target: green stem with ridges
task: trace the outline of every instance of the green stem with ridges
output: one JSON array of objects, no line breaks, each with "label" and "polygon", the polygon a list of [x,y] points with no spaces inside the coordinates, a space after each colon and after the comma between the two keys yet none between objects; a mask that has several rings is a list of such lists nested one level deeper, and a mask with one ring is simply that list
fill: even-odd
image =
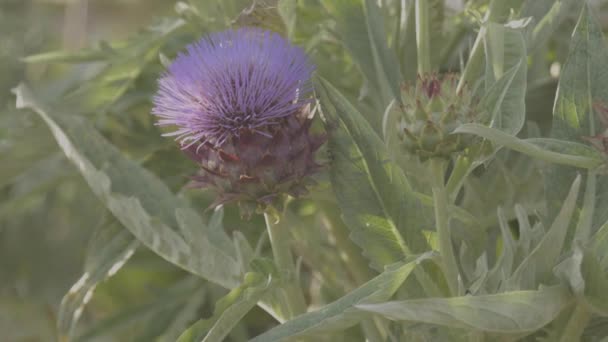
[{"label": "green stem with ridges", "polygon": [[586,308],[584,304],[579,304],[576,304],[576,306],[573,313],[567,323],[559,341],[560,342],[565,342],[580,341],[583,333],[588,323],[591,318],[591,312]]},{"label": "green stem with ridges", "polygon": [[451,239],[450,228],[449,203],[444,180],[446,168],[446,161],[438,158],[434,158],[429,161],[432,180],[432,189],[434,204],[436,231],[439,244],[439,251],[441,256],[443,271],[450,291],[452,295],[458,295],[458,269]]},{"label": "green stem with ridges", "polygon": [[418,63],[418,75],[426,74],[431,72],[430,40],[430,17],[429,0],[416,0],[415,4],[416,26],[417,59]]},{"label": "green stem with ridges", "polygon": [[286,319],[292,318],[302,313],[306,312],[306,303],[301,289],[298,283],[296,268],[290,248],[290,235],[288,230],[283,226],[276,222],[275,218],[271,213],[265,212],[264,216],[274,258],[275,264],[282,274],[287,274],[287,279],[283,288],[285,296],[281,299],[281,310]]}]

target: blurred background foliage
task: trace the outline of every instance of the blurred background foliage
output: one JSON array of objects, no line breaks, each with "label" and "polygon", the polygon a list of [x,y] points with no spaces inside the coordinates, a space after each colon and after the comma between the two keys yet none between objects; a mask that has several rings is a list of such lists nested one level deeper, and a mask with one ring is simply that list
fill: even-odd
[{"label": "blurred background foliage", "polygon": [[[265,10],[264,1],[238,0],[196,0],[177,4],[169,0],[0,0],[0,341],[55,341],[58,308],[64,295],[80,277],[87,261],[94,262],[94,253],[87,248],[99,235],[100,228],[117,224],[57,146],[46,125],[33,113],[16,110],[10,90],[24,79],[51,100],[60,101],[91,120],[99,131],[123,152],[161,177],[173,190],[188,198],[203,211],[211,201],[210,195],[182,188],[195,166],[183,157],[171,140],[161,138],[149,114],[151,97],[162,69],[161,61],[171,58],[187,43],[211,31],[224,29],[232,24],[282,26],[274,10]],[[85,308],[77,332],[78,340],[172,341],[195,319],[210,316],[217,300],[227,291],[191,276],[142,247],[135,252],[132,258],[115,276],[99,285],[91,301]],[[377,86],[364,81],[365,70],[360,70],[338,38],[341,25],[362,25],[348,13],[335,13],[334,4],[349,0],[299,0],[298,18],[293,27],[279,27],[313,56],[320,73],[368,113],[380,113],[367,119],[378,131],[384,104],[368,94]],[[300,200],[290,204],[300,223],[295,228],[298,254],[303,256],[302,265],[317,265],[304,281],[311,286],[320,285],[312,302],[327,302],[366,279],[369,275],[339,275],[345,269],[341,260],[331,257],[333,242],[320,231],[305,229],[310,225],[318,225],[322,219],[311,202]],[[560,66],[567,54],[569,39],[580,11],[574,9],[560,21],[559,27],[546,43],[535,48],[529,59],[527,106],[528,117],[541,132],[551,127],[551,112]],[[437,56],[447,70],[458,71],[475,38],[479,17],[487,4],[485,0],[465,1],[449,1],[444,13],[448,27],[441,30],[449,44]],[[402,24],[396,12],[398,0],[384,0],[389,44],[396,50],[404,77],[412,79],[416,54],[400,43],[404,38],[392,33]],[[245,234],[249,242],[267,249],[261,221],[240,222],[236,208],[227,206],[224,225],[229,232],[237,229]],[[275,324],[273,319],[260,309],[253,309],[231,334],[231,340],[240,341],[266,330]],[[472,200],[471,208],[494,215],[496,203]],[[597,1],[598,12],[606,29],[608,9],[604,1]],[[528,13],[544,13],[547,9],[529,4]],[[510,170],[521,168],[523,173],[536,172],[520,162]],[[521,185],[534,198],[534,187],[528,184]],[[495,181],[498,186],[508,187],[505,177]],[[335,205],[330,203],[326,215],[334,215]],[[356,49],[357,37],[353,37],[348,48]],[[130,243],[133,238],[127,235],[124,240],[112,243]],[[23,57],[36,56],[24,64]],[[352,283],[343,283],[340,279],[350,278]],[[325,200],[322,188],[318,200]],[[60,52],[39,55],[47,50]],[[500,199],[502,204],[517,201]]]}]

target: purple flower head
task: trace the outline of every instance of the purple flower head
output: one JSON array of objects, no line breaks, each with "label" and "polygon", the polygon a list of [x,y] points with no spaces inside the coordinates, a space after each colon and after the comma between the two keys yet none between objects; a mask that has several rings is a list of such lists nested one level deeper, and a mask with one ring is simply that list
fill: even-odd
[{"label": "purple flower head", "polygon": [[179,54],[159,81],[159,89],[154,99],[153,114],[159,117],[158,126],[176,126],[178,130],[164,135],[175,136],[184,148],[197,144],[209,143],[215,146],[220,146],[232,137],[238,137],[245,131],[270,136],[267,129],[277,124],[280,120],[296,113],[310,102],[311,85],[310,78],[314,68],[302,49],[291,44],[278,34],[256,28],[241,28],[212,34],[187,47],[187,51]]}]

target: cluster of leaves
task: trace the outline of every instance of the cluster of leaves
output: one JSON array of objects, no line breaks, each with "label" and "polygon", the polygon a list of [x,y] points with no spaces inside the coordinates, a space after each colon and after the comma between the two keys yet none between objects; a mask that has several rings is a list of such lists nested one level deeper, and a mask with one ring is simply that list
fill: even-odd
[{"label": "cluster of leaves", "polygon": [[[85,341],[104,336],[144,340],[219,341],[225,339],[263,341],[316,338],[331,341],[491,341],[496,340],[597,341],[608,335],[608,201],[604,169],[606,156],[587,142],[603,132],[602,107],[608,100],[608,50],[592,5],[576,0],[472,0],[456,10],[440,0],[428,2],[429,24],[422,29],[415,8],[425,1],[369,0],[233,0],[219,1],[194,0],[176,3],[176,15],[159,21],[125,42],[100,45],[74,53],[58,51],[26,57],[26,63],[69,63],[67,74],[86,71],[86,78],[64,83],[58,94],[57,87],[21,85],[14,89],[18,107],[33,110],[47,126],[61,149],[105,208],[92,224],[97,227],[89,246],[83,274],[63,298],[57,314],[57,332],[61,339]],[[162,138],[149,113],[157,78],[169,60],[188,43],[207,33],[241,25],[257,25],[278,31],[305,48],[317,64],[315,91],[328,137],[326,171],[309,199],[290,200],[280,224],[298,258],[298,274],[283,274],[272,259],[261,219],[242,223],[232,207],[203,211],[213,201],[212,195],[183,187],[196,166],[185,160],[174,143]],[[424,44],[434,52],[428,63],[437,72],[460,72],[462,84],[473,84],[491,120],[488,125],[464,124],[455,133],[476,135],[484,141],[453,157],[439,175],[429,172],[429,164],[407,155],[390,141],[391,131],[384,114],[400,96],[400,84],[415,81]],[[172,268],[165,289],[149,303],[118,309],[100,321],[87,309],[97,284],[115,275],[141,245],[184,271]],[[75,170],[64,166],[62,155],[55,154],[26,171],[42,175],[39,186],[53,187],[59,176]],[[309,311],[294,317],[283,308],[293,277],[304,291]],[[0,215],[22,205],[16,197],[0,207]],[[549,73],[551,64],[564,62],[558,80]],[[445,224],[449,227],[448,244],[437,226]],[[140,329],[124,329],[134,321],[143,322]],[[25,192],[16,179],[9,190]],[[563,31],[572,36],[566,51]]]}]

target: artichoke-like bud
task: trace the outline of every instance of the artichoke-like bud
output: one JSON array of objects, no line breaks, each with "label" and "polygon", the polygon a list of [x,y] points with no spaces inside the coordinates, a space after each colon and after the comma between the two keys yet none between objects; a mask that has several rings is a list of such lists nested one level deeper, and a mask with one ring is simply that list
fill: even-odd
[{"label": "artichoke-like bud", "polygon": [[307,185],[312,183],[311,175],[320,169],[314,158],[314,153],[323,143],[325,138],[310,133],[311,122],[310,109],[312,88],[310,78],[314,68],[303,51],[275,33],[255,28],[242,28],[213,34],[188,47],[187,52],[179,55],[159,82],[159,90],[154,100],[154,114],[159,117],[158,125],[176,126],[177,130],[166,135],[176,137],[185,152],[200,165],[200,171],[192,178],[194,186],[214,189],[217,194],[216,205],[237,200],[245,216],[250,216],[255,209],[265,209],[269,206],[277,206],[285,195],[297,196],[306,192]]},{"label": "artichoke-like bud", "polygon": [[402,86],[402,96],[403,104],[394,110],[398,111],[397,118],[398,135],[403,145],[408,152],[418,156],[423,160],[430,158],[448,158],[454,153],[462,151],[471,144],[474,137],[470,135],[452,134],[456,128],[462,124],[477,121],[481,116],[479,102],[466,86],[459,90],[457,89],[458,77],[452,74],[448,74],[440,78],[435,74],[418,76],[415,86],[407,85]]}]

